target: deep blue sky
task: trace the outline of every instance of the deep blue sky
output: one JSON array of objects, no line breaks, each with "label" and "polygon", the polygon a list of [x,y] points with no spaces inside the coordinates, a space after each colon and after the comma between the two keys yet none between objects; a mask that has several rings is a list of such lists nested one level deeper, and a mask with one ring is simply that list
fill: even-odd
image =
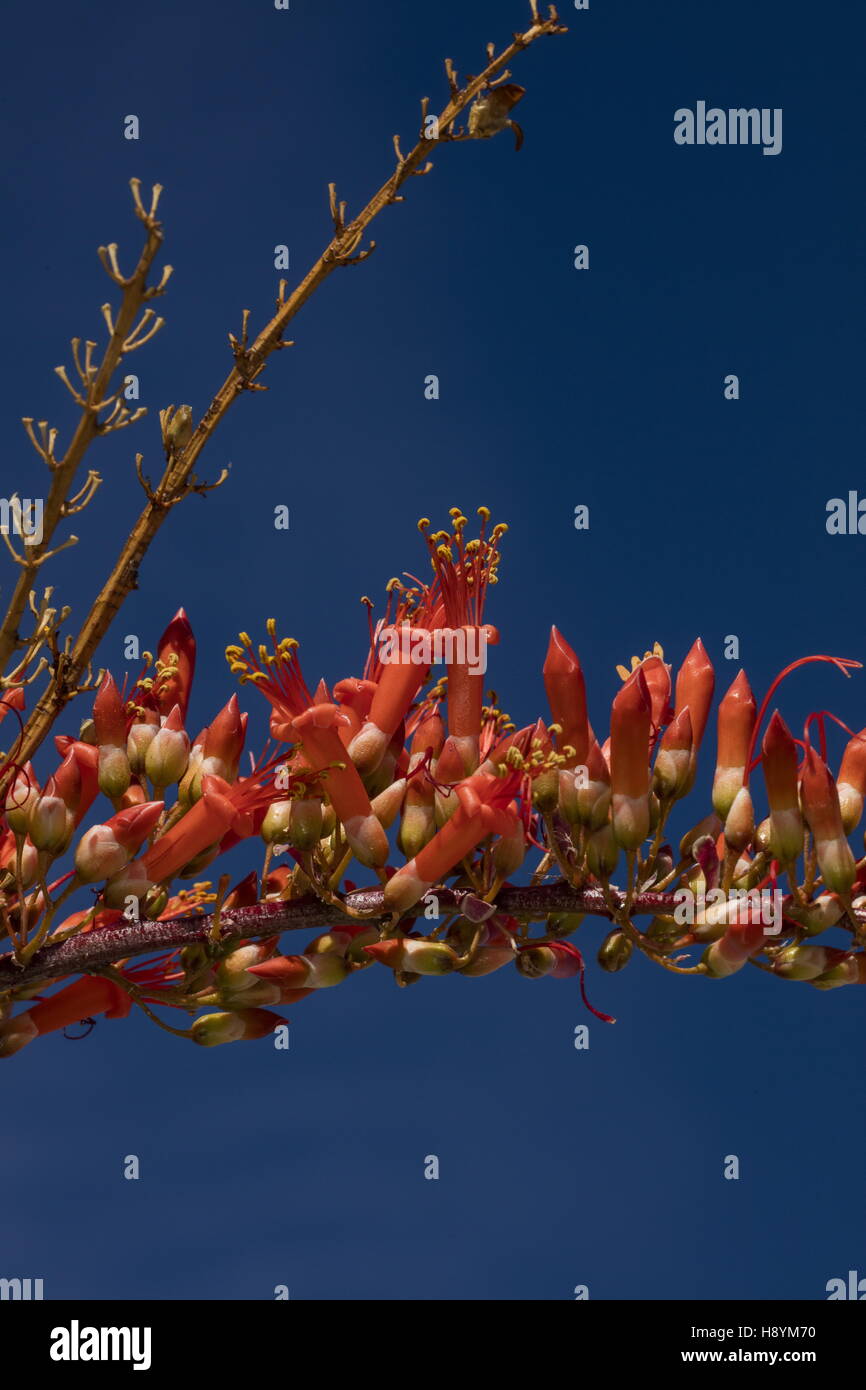
[{"label": "deep blue sky", "polygon": [[[491,675],[506,708],[522,723],[543,711],[540,670],[552,621],[581,652],[597,725],[618,684],[613,666],[658,639],[676,662],[700,633],[726,687],[738,668],[723,659],[723,637],[734,632],[757,692],[793,657],[824,651],[866,660],[860,607],[866,538],[826,535],[825,502],[866,484],[863,471],[863,16],[845,0],[741,0],[673,6],[626,0],[577,13],[563,0],[568,36],[538,44],[515,65],[527,144],[516,156],[510,139],[448,148],[374,228],[379,249],[365,266],[336,274],[293,325],[297,346],[267,369],[270,392],[241,400],[202,460],[210,477],[231,461],[231,482],[171,517],[101,655],[121,675],[124,633],[152,642],[179,603],[188,608],[200,643],[192,725],[201,727],[233,690],[221,653],[242,626],[256,633],[270,614],[300,642],[308,677],[349,675],[364,654],[361,593],[379,593],[391,574],[423,564],[414,519],[487,503],[512,525],[491,617],[504,633]],[[44,1277],[47,1296],[268,1299],[284,1283],[294,1298],[567,1298],[583,1283],[593,1298],[823,1298],[826,1280],[866,1266],[864,1218],[848,1187],[866,1157],[862,1096],[863,993],[852,988],[824,994],[747,971],[723,984],[675,978],[639,959],[617,978],[589,966],[589,997],[620,1020],[609,1028],[585,1014],[573,983],[526,982],[509,970],[481,982],[446,978],[401,991],[376,969],[293,1010],[289,1053],[261,1044],[204,1051],[178,1043],[139,1020],[101,1024],[85,1042],[49,1038],[4,1066],[2,1275]],[[141,506],[130,463],[137,448],[157,471],[159,407],[188,400],[199,415],[224,376],[243,307],[261,324],[275,297],[274,245],[288,243],[294,281],[326,244],[328,180],[356,210],[390,171],[393,132],[410,145],[422,94],[442,106],[442,58],[478,72],[487,39],[502,41],[526,18],[523,0],[374,5],[164,0],[142,7],[48,2],[8,14],[2,93],[6,359],[2,411],[3,489],[38,496],[42,481],[17,419],[47,416],[68,435],[72,415],[53,372],[72,335],[100,337],[99,305],[110,295],[94,247],[117,239],[126,266],[139,246],[126,189],[130,175],[165,185],[166,259],[175,266],[162,336],[132,360],[151,416],[92,454],[106,484],[50,578],[81,610]],[[697,103],[784,108],[784,150],[676,147],[672,113]],[[816,667],[794,675],[780,702],[790,724],[827,705],[855,728],[866,723],[866,679]],[[290,533],[273,531],[273,507],[291,506]],[[574,244],[590,245],[591,271],[573,270]],[[741,400],[723,400],[723,376],[740,374]],[[724,1156],[740,1156],[741,1181],[723,1181]],[[590,532],[574,532],[573,509],[590,504]],[[123,1157],[140,1156],[141,1180],[123,1180]],[[123,140],[126,114],[140,116],[141,140]],[[441,400],[424,400],[426,374],[441,376]],[[441,1180],[423,1180],[426,1154],[440,1156]],[[580,1022],[591,1024],[588,1053],[571,1045]],[[600,924],[582,927],[591,960]]]}]

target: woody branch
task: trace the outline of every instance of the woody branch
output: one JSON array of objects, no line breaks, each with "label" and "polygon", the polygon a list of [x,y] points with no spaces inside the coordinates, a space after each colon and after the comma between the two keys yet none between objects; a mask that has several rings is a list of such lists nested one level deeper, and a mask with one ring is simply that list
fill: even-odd
[{"label": "woody branch", "polygon": [[[213,938],[214,916],[199,913],[164,921],[146,921],[79,936],[39,951],[22,967],[11,952],[0,956],[0,991],[25,987],[69,975],[94,973],[125,960],[160,951],[210,942]],[[249,907],[223,911],[219,918],[219,945],[224,948],[242,940],[265,939],[287,931],[331,928],[363,918],[385,925],[387,918],[382,889],[360,889],[345,895],[343,911],[337,904],[313,897],[287,902],[263,902]],[[540,921],[555,913],[592,915],[610,922],[625,907],[627,895],[613,886],[607,894],[600,888],[576,889],[564,881],[545,885],[503,887],[491,909],[525,923]],[[628,907],[628,920],[644,915],[673,915],[679,902],[675,894],[647,891],[634,894]],[[435,891],[441,913],[459,913],[467,892],[439,886]],[[837,925],[856,929],[866,923],[866,912],[856,912],[853,923],[845,917]]]}]

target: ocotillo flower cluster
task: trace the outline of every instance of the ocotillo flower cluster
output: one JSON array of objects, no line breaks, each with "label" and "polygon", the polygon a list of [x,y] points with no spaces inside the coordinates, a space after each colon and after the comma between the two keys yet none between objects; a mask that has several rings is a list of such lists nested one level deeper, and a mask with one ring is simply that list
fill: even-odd
[{"label": "ocotillo flower cluster", "polygon": [[[105,673],[79,735],[56,738],[57,766],[44,782],[10,750],[3,755],[0,920],[12,951],[0,964],[0,1055],[11,1055],[36,1037],[98,1015],[120,1019],[136,1005],[162,1027],[205,1046],[266,1036],[285,1020],[277,1011],[379,965],[402,986],[445,973],[475,978],[512,966],[524,979],[584,978],[584,958],[569,938],[588,915],[607,923],[596,957],[603,972],[618,972],[638,951],[667,970],[721,980],[751,963],[782,980],[806,981],[823,990],[865,981],[866,863],[848,843],[861,819],[866,791],[866,729],[850,735],[835,778],[829,767],[823,714],[809,719],[799,740],[770,706],[779,681],[803,661],[829,661],[845,673],[858,662],[828,657],[804,658],[783,672],[759,707],[743,670],[718,703],[711,803],[675,843],[668,824],[676,804],[694,796],[699,757],[712,722],[716,674],[699,639],[674,674],[659,645],[621,669],[606,728],[595,733],[582,665],[566,638],[553,627],[541,673],[548,704],[543,716],[518,729],[485,689],[487,648],[500,640],[485,611],[506,530],[482,507],[478,535],[456,508],[447,531],[419,523],[429,554],[429,579],[391,580],[384,616],[370,619],[367,659],[312,690],[302,674],[297,641],[279,637],[272,619],[260,646],[245,633],[226,651],[231,673],[269,702],[271,743],[241,772],[249,721],[235,694],[194,738],[186,728],[196,645],[184,611],[177,613],[129,690]],[[236,843],[263,841],[263,864],[235,886],[201,878]],[[308,921],[311,903],[325,928],[297,954],[280,951],[279,931]],[[4,694],[0,715],[19,723],[25,697],[20,688]],[[101,946],[98,969],[75,971],[76,948]],[[164,924],[178,924],[180,946],[159,951]],[[354,873],[373,878],[375,889],[355,890]],[[166,1022],[165,1008],[186,1016],[183,1028]],[[815,938],[834,927],[837,944],[816,944]],[[79,889],[87,904],[68,911]]]}]

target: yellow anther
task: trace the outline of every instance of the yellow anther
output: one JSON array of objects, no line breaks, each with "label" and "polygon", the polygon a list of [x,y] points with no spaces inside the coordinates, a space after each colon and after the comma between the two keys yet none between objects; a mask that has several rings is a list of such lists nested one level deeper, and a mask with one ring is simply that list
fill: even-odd
[{"label": "yellow anther", "polygon": [[251,639],[248,633],[242,630],[239,634],[239,640],[243,645],[247,647],[251,646]]}]

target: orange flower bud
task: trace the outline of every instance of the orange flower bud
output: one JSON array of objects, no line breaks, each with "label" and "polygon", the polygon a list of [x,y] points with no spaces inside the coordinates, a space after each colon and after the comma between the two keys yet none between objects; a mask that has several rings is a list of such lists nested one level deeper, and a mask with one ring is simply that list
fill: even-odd
[{"label": "orange flower bud", "polygon": [[[820,976],[812,982],[815,988],[826,990],[852,984],[866,984],[866,953],[862,952],[851,953],[839,952],[840,958]],[[829,956],[831,949],[827,947]]]},{"label": "orange flower bud", "polygon": [[693,740],[690,711],[686,706],[673,720],[663,734],[656,757],[653,772],[653,788],[659,799],[668,800],[676,798],[685,791],[689,778],[693,747]]},{"label": "orange flower bud", "polygon": [[750,842],[754,832],[754,812],[752,800],[748,787],[742,785],[736,794],[726,817],[724,828],[724,836],[727,847],[734,852],[741,852]]},{"label": "orange flower bud", "polygon": [[98,746],[125,747],[126,739],[126,718],[120,693],[114,680],[110,673],[106,673],[99,687],[93,706],[93,718],[96,741]]},{"label": "orange flower bud", "polygon": [[275,1029],[287,1021],[282,1016],[263,1009],[254,1008],[202,1015],[195,1019],[191,1027],[192,1040],[200,1046],[215,1046],[236,1041],[255,1040],[273,1033]]},{"label": "orange flower bud", "polygon": [[651,705],[651,719],[653,734],[669,722],[671,718],[670,699],[671,689],[670,666],[657,655],[646,656],[638,665],[646,683]]},{"label": "orange flower bud", "polygon": [[648,753],[651,729],[651,704],[643,675],[639,667],[614,698],[611,716],[611,758],[612,824],[614,836],[621,848],[635,850],[647,836],[650,826]]},{"label": "orange flower bud", "polygon": [[496,840],[493,847],[492,856],[493,865],[497,875],[506,878],[517,872],[524,860],[526,853],[526,842],[524,824],[518,819],[516,802],[512,804],[514,819],[510,828]]},{"label": "orange flower bud", "polygon": [[811,746],[807,751],[802,771],[802,809],[814,838],[816,855],[826,887],[831,891],[845,895],[849,894],[856,877],[856,866],[852,852],[845,835],[836,785],[827,766]]},{"label": "orange flower bud", "polygon": [[374,814],[384,829],[389,829],[396,819],[401,809],[406,790],[406,778],[398,778],[372,799],[371,808]]},{"label": "orange flower bud", "polygon": [[174,616],[159,640],[157,651],[157,660],[160,673],[154,687],[155,698],[160,713],[167,716],[175,705],[179,705],[182,721],[186,719],[196,660],[196,645],[193,633],[184,609],[180,608]]},{"label": "orange flower bud", "polygon": [[793,738],[777,710],[773,715],[763,739],[762,750],[762,764],[770,808],[770,850],[774,857],[786,864],[794,862],[802,851],[804,842],[804,829],[799,805],[797,749]]},{"label": "orange flower bud", "polygon": [[[832,959],[828,948],[812,945],[796,945],[785,948],[773,961],[773,971],[782,978],[797,981],[810,981],[815,979],[836,963]],[[840,951],[839,955],[846,954]]]},{"label": "orange flower bud", "polygon": [[350,972],[350,966],[338,951],[289,956],[275,955],[270,959],[249,967],[249,974],[278,985],[283,990],[330,988],[343,982]]},{"label": "orange flower bud", "polygon": [[124,869],[157,823],[164,809],[161,800],[124,809],[105,823],[91,827],[80,839],[75,852],[75,867],[81,882],[96,882],[113,877]]},{"label": "orange flower bud", "polygon": [[[481,941],[472,959],[465,965],[459,967],[459,974],[469,978],[480,978],[496,971],[514,960],[516,952],[515,942],[511,933],[493,916],[483,924]],[[516,927],[516,922],[510,918],[501,918],[501,922],[510,922]]]},{"label": "orange flower bud", "polygon": [[585,682],[579,659],[554,625],[551,630],[549,645],[543,669],[544,684],[554,723],[560,726],[561,732],[557,737],[557,745],[560,752],[570,746],[573,750],[568,766],[585,765],[589,749],[589,727],[587,713]]},{"label": "orange flower bud", "polygon": [[605,825],[588,836],[586,847],[587,864],[592,875],[599,879],[609,878],[616,868],[619,852],[617,843],[611,825]]},{"label": "orange flower bud", "polygon": [[322,704],[312,706],[292,721],[292,728],[301,741],[305,755],[312,765],[323,772],[323,784],[326,794],[343,826],[352,851],[360,862],[370,867],[379,867],[387,862],[389,847],[385,832],[373,813],[369,798],[356,767],[348,760],[337,731],[347,716],[335,705]]},{"label": "orange flower bud", "polygon": [[848,742],[842,760],[837,781],[837,786],[844,830],[847,835],[858,825],[862,814],[864,799],[866,795],[866,729],[863,729]]},{"label": "orange flower bud", "polygon": [[188,765],[190,750],[190,739],[184,727],[180,706],[176,704],[150,742],[146,750],[144,762],[146,774],[155,789],[162,790],[180,781]]},{"label": "orange flower bud", "polygon": [[707,968],[707,973],[714,978],[724,978],[740,970],[747,962],[750,957],[760,951],[765,942],[765,934],[763,922],[759,920],[742,924],[738,922],[729,926],[724,936],[709,946],[703,957],[703,962]]},{"label": "orange flower bud", "polygon": [[746,781],[748,756],[757,716],[756,703],[745,672],[741,670],[720,703],[718,714],[718,748],[712,795],[714,808],[722,820],[726,819],[735,797]]},{"label": "orange flower bud", "polygon": [[236,695],[233,695],[209,726],[205,735],[203,754],[203,769],[210,775],[217,775],[231,782],[236,776],[243,748],[246,725],[246,719],[241,713]]},{"label": "orange flower bud", "polygon": [[33,803],[29,817],[29,834],[33,844],[39,850],[54,856],[61,854],[68,847],[74,828],[74,817],[61,797],[57,795],[54,778],[49,778],[44,791]]},{"label": "orange flower bud", "polygon": [[422,938],[405,937],[389,939],[364,947],[365,954],[392,969],[420,975],[443,975],[457,968],[460,959],[452,949],[444,943]]},{"label": "orange flower bud", "polygon": [[147,711],[144,717],[131,725],[127,737],[127,755],[132,773],[137,776],[145,773],[145,760],[148,749],[159,729],[159,717],[155,711]]},{"label": "orange flower bud", "polygon": [[677,676],[675,691],[675,716],[688,706],[690,712],[695,754],[700,747],[705,732],[713,697],[715,682],[714,669],[699,637],[687,655]]},{"label": "orange flower bud", "polygon": [[8,826],[17,835],[24,835],[27,831],[30,814],[41,792],[31,762],[28,761],[16,774],[6,790],[3,808]]},{"label": "orange flower bud", "polygon": [[607,822],[611,799],[610,774],[608,764],[594,736],[590,729],[590,745],[585,764],[561,772],[559,789],[560,807],[564,816],[569,822],[587,825],[592,829],[598,829]]}]

